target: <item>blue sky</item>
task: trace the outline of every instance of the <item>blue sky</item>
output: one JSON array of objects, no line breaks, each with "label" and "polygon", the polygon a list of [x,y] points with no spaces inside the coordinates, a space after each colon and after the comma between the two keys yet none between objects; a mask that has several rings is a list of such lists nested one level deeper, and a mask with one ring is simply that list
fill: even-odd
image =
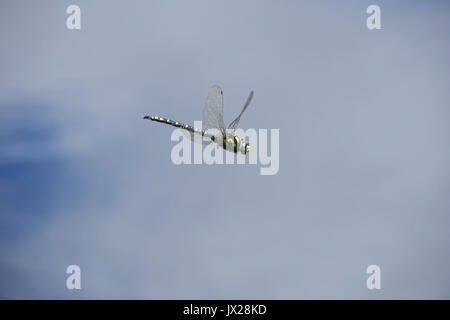
[{"label": "blue sky", "polygon": [[[449,125],[449,7],[446,1],[177,1],[76,1],[82,12],[82,30],[70,31],[65,26],[67,1],[5,1],[0,6],[0,298],[107,298],[236,298],[312,299],[449,298],[449,200],[450,178]],[[256,95],[239,124],[244,128],[280,128],[280,171],[275,176],[260,176],[257,165],[214,166],[174,165],[170,160],[171,128],[141,119],[145,113],[191,123],[200,118],[208,90],[214,84],[220,84],[224,92],[226,124],[237,114],[251,89]],[[382,272],[382,290],[370,292],[365,286],[367,265],[378,264]],[[65,289],[66,269],[71,263],[81,266],[82,290],[72,291]],[[381,6],[382,30],[367,30],[365,9],[372,3]]]}]

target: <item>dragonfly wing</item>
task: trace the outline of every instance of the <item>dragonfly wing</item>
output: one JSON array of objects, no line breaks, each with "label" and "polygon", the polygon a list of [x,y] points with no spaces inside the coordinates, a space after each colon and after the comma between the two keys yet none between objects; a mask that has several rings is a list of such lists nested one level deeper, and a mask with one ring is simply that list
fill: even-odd
[{"label": "dragonfly wing", "polygon": [[215,85],[211,88],[206,100],[206,104],[203,113],[203,121],[202,125],[204,130],[211,129],[217,129],[224,133],[225,133],[224,117],[223,104],[223,93],[220,87]]},{"label": "dragonfly wing", "polygon": [[202,136],[203,135],[199,132],[200,133],[194,133],[190,131],[182,129],[182,133],[188,138],[192,141],[196,143],[203,144],[203,145],[211,143],[212,141],[210,137]]},{"label": "dragonfly wing", "polygon": [[237,127],[239,123],[241,117],[244,112],[247,108],[251,101],[253,97],[253,91],[251,91],[244,106],[242,110],[236,119],[231,122],[228,128],[232,130],[235,130]]}]

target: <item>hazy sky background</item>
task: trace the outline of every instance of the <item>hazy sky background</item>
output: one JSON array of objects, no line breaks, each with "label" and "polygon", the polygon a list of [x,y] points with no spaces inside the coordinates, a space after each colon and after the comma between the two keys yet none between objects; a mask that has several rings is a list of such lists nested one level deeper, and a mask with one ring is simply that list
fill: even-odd
[{"label": "hazy sky background", "polygon": [[[307,299],[450,298],[450,220],[449,213],[450,171],[449,130],[450,110],[450,37],[449,2],[442,1],[1,1],[0,8],[0,298],[228,298]],[[141,119],[147,113],[190,123],[200,119],[207,93],[212,84],[220,84],[224,91],[226,124],[237,115],[250,90],[255,90],[254,100],[240,122],[243,128],[280,128],[280,170],[276,176],[261,176],[257,165],[174,165],[170,160],[172,128]],[[72,32],[66,28],[66,7],[74,3],[81,7],[82,30]],[[371,4],[381,5],[382,31],[366,29],[366,8]],[[80,265],[83,289],[70,291],[65,287],[67,265]],[[381,266],[381,291],[366,289],[366,268],[373,263]]]}]

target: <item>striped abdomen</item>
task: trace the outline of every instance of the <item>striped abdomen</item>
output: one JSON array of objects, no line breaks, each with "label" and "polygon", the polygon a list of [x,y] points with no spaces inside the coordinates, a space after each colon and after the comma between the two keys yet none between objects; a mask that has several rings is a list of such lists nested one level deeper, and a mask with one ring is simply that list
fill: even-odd
[{"label": "striped abdomen", "polygon": [[148,119],[154,121],[163,123],[171,125],[175,127],[181,128],[189,131],[195,133],[202,133],[203,136],[204,132],[199,129],[193,127],[189,125],[188,125],[178,122],[168,119],[159,117],[147,116],[145,116],[144,119]]}]

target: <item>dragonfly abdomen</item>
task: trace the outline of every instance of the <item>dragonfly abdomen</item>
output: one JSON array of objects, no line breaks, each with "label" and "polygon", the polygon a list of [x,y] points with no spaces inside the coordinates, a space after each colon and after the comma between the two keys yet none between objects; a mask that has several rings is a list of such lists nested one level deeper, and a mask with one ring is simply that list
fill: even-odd
[{"label": "dragonfly abdomen", "polygon": [[144,119],[148,119],[154,121],[171,125],[175,127],[181,128],[187,130],[191,132],[200,134],[201,132],[203,135],[203,131],[200,130],[189,125],[185,124],[175,121],[166,118],[150,116],[145,116]]}]

